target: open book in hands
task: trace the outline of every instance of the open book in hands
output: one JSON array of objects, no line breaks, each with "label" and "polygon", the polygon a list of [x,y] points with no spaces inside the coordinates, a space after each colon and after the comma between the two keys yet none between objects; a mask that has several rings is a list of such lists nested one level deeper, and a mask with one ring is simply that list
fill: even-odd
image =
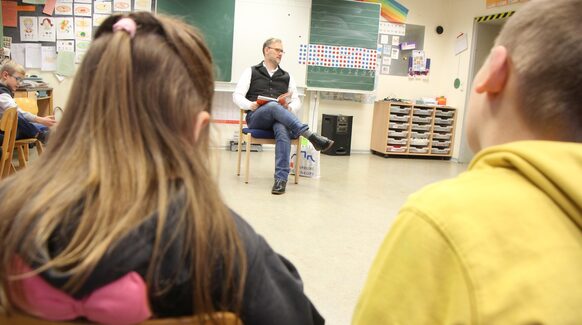
[{"label": "open book in hands", "polygon": [[269,102],[273,101],[277,102],[282,105],[285,106],[286,103],[288,98],[290,97],[290,93],[285,93],[276,98],[265,96],[258,95],[260,96],[258,96],[256,101],[259,106],[263,105]]}]

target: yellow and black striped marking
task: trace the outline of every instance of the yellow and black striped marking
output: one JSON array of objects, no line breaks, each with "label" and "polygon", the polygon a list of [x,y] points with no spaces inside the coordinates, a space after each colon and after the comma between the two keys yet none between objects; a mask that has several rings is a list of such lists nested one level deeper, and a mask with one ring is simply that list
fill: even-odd
[{"label": "yellow and black striped marking", "polygon": [[499,19],[503,19],[507,18],[511,16],[515,13],[515,11],[511,11],[509,12],[501,13],[483,16],[477,17],[475,17],[475,20],[480,23],[483,22],[495,20]]}]

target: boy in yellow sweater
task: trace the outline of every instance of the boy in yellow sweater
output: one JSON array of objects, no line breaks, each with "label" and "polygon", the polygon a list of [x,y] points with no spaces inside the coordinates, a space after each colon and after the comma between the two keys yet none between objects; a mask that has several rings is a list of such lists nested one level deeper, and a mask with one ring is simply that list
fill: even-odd
[{"label": "boy in yellow sweater", "polygon": [[398,215],[373,264],[353,317],[354,324],[582,324],[582,13],[582,0],[532,0],[519,9],[504,26],[486,62],[475,77],[471,91],[467,127],[469,144],[477,154],[466,172],[456,178],[429,186],[411,196]]}]

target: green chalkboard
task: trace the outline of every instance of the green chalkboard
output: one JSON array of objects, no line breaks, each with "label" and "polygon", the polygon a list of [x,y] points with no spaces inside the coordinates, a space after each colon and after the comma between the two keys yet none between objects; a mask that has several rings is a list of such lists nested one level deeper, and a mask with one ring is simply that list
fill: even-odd
[{"label": "green chalkboard", "polygon": [[[315,44],[372,49],[377,49],[377,42],[380,17],[380,5],[376,3],[370,3],[354,1],[334,0],[313,0],[311,12],[310,44]],[[309,65],[307,71],[307,87],[336,89],[370,91],[374,90],[375,80],[375,70],[333,67],[325,67],[313,65]]]},{"label": "green chalkboard", "polygon": [[235,0],[157,0],[157,12],[169,15],[181,17],[184,20],[200,29],[212,53],[215,64],[216,77],[217,81],[231,81],[233,40]]}]

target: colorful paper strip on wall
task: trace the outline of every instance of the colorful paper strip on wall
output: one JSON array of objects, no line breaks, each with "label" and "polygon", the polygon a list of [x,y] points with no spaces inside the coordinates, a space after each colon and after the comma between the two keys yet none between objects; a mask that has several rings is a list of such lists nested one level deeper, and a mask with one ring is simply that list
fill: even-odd
[{"label": "colorful paper strip on wall", "polygon": [[377,49],[372,49],[324,45],[316,44],[301,44],[299,52],[299,63],[316,66],[372,70],[376,70],[377,54]]},{"label": "colorful paper strip on wall", "polygon": [[394,0],[359,0],[357,1],[376,3],[381,3],[381,15],[390,22],[403,24],[406,20],[409,10],[401,4]]}]

